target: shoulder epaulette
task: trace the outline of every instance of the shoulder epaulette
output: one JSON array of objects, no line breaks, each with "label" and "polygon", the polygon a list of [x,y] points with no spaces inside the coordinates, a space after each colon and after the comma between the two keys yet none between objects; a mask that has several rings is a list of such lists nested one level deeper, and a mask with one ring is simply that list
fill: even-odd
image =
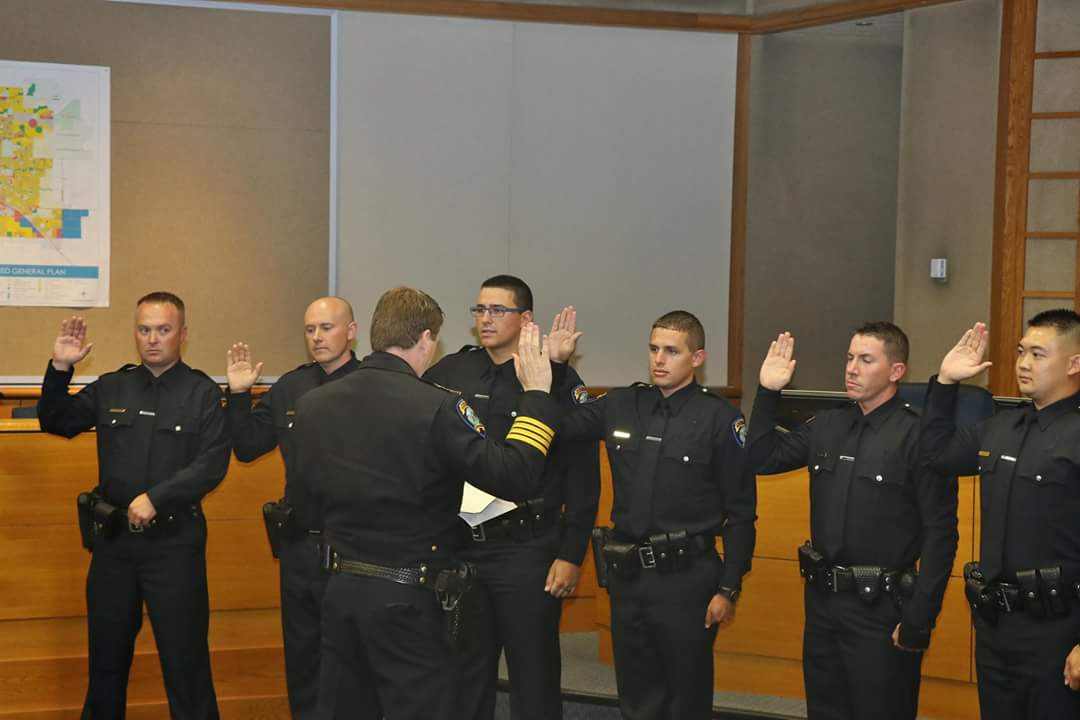
[{"label": "shoulder epaulette", "polygon": [[191,372],[205,379],[209,382],[217,386],[218,384],[213,378],[203,371],[199,369],[189,367]]},{"label": "shoulder epaulette", "polygon": [[921,410],[910,403],[903,403],[902,406],[906,410],[917,417],[921,417]]},{"label": "shoulder epaulette", "polygon": [[715,399],[724,400],[728,400],[723,395],[718,393],[706,386],[701,386],[701,394]]},{"label": "shoulder epaulette", "polygon": [[130,363],[127,363],[122,366],[115,372],[124,372],[133,370],[139,367],[139,365]]},{"label": "shoulder epaulette", "polygon": [[639,381],[631,384],[629,387],[641,389],[647,389],[655,387],[651,384]]},{"label": "shoulder epaulette", "polygon": [[461,353],[464,352],[473,352],[482,349],[482,347],[478,345],[468,344],[463,345],[457,352]]},{"label": "shoulder epaulette", "polygon": [[308,368],[316,364],[316,361],[309,361],[298,366],[293,370],[300,370]]},{"label": "shoulder epaulette", "polygon": [[446,387],[429,379],[421,377],[420,379],[427,384],[444,391],[456,395],[461,395],[461,391],[454,389]]}]

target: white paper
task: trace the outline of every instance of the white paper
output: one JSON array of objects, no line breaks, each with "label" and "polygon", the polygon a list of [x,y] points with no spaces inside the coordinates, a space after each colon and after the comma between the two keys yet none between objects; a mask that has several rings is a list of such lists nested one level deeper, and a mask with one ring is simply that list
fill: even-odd
[{"label": "white paper", "polygon": [[482,523],[512,511],[518,507],[515,503],[501,499],[465,482],[459,516],[471,527],[476,527]]}]

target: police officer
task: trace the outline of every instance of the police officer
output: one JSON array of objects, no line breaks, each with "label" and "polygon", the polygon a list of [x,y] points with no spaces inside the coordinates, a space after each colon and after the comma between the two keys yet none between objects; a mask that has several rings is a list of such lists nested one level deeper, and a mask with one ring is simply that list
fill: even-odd
[{"label": "police officer", "polygon": [[220,389],[209,377],[181,362],[180,351],[187,334],[184,303],[172,293],[156,292],[142,297],[136,305],[134,338],[142,362],[105,374],[73,396],[67,393],[75,365],[90,352],[85,321],[76,316],[62,322],[44,378],[38,412],[42,430],[69,438],[96,426],[99,463],[98,501],[116,506],[124,516],[121,526],[109,536],[102,532],[94,540],[86,590],[89,631],[89,684],[82,717],[97,720],[124,717],[127,685],[136,637],[142,625],[144,600],[157,644],[172,719],[218,718],[207,640],[209,614],[205,559],[206,523],[199,501],[222,481],[228,467],[229,449]]},{"label": "police officer", "polygon": [[[605,575],[610,598],[616,678],[621,712],[627,720],[698,720],[712,717],[713,681],[713,646],[718,626],[732,622],[743,575],[749,570],[755,538],[756,489],[746,461],[744,417],[724,399],[696,382],[694,372],[706,361],[704,328],[690,312],[673,311],[654,322],[649,339],[649,368],[651,383],[621,388],[580,406],[564,418],[564,434],[605,440],[613,478],[613,529],[600,544],[599,575]],[[716,553],[715,536],[724,538],[724,561]]]},{"label": "police officer", "polygon": [[[478,568],[477,582],[468,599],[460,655],[464,666],[460,708],[455,716],[464,720],[491,720],[494,716],[499,659],[505,645],[510,687],[511,716],[520,719],[554,720],[562,717],[559,629],[561,600],[575,589],[599,502],[598,445],[594,442],[559,443],[554,445],[544,476],[542,494],[511,511],[471,529],[463,557]],[[513,368],[512,356],[519,343],[521,328],[533,321],[533,294],[525,281],[511,275],[498,275],[483,281],[476,304],[470,308],[480,343],[443,358],[425,374],[425,378],[458,391],[475,410],[489,432],[504,437],[516,417],[524,394]],[[555,319],[549,338],[556,379],[552,395],[567,408],[586,396],[584,385],[574,369],[565,364],[576,340],[576,312],[566,307]]]},{"label": "police officer", "polygon": [[[299,464],[318,497],[331,576],[324,596],[322,660],[319,695],[319,718],[377,718],[380,703],[394,719],[454,718],[459,669],[444,633],[443,609],[455,608],[464,579],[453,550],[460,533],[459,509],[466,476],[478,488],[514,500],[536,497],[560,411],[549,395],[551,369],[546,348],[541,352],[538,331],[533,324],[523,328],[515,365],[524,392],[517,416],[504,436],[489,434],[465,398],[419,379],[433,360],[444,315],[435,300],[418,290],[398,287],[383,294],[374,311],[371,327],[372,353],[348,376],[301,397],[296,421]],[[359,702],[343,699],[360,691],[368,698]]]},{"label": "police officer", "polygon": [[965,568],[965,585],[973,610],[976,639],[976,664],[981,713],[983,720],[1053,720],[1080,716],[1080,547],[1080,314],[1062,308],[1034,315],[1018,345],[1015,370],[1020,392],[1032,401],[1030,406],[1001,412],[973,428],[956,428],[954,417],[958,382],[975,376],[991,364],[983,361],[989,336],[985,325],[977,322],[944,358],[937,376],[930,381],[922,438],[924,459],[936,470],[980,476],[981,528],[979,562]]},{"label": "police officer", "polygon": [[228,423],[237,459],[249,463],[279,446],[286,466],[285,496],[277,509],[285,519],[283,528],[272,524],[280,566],[280,592],[287,689],[292,716],[297,719],[315,716],[319,672],[320,608],[326,577],[320,566],[316,550],[321,530],[307,489],[299,481],[292,430],[298,398],[308,391],[347,375],[360,365],[350,349],[358,330],[350,303],[339,297],[323,297],[311,303],[304,313],[304,329],[308,352],[314,360],[284,375],[252,406],[251,389],[259,377],[263,363],[253,363],[250,350],[245,343],[235,343],[227,353],[227,374],[229,386]]},{"label": "police officer", "polygon": [[[811,543],[799,549],[800,570],[806,579],[803,666],[809,719],[914,720],[917,710],[922,652],[928,647],[957,548],[957,481],[920,468],[918,460],[919,415],[897,397],[897,385],[905,373],[909,342],[902,330],[890,322],[873,322],[856,329],[846,354],[845,385],[851,406],[821,413],[790,433],[778,431],[775,420],[781,390],[790,382],[795,366],[793,337],[785,331],[771,344],[760,371],[760,384],[753,408],[749,445],[753,466],[761,474],[784,472],[810,465]],[[912,571],[918,561],[920,572],[916,582]]]}]

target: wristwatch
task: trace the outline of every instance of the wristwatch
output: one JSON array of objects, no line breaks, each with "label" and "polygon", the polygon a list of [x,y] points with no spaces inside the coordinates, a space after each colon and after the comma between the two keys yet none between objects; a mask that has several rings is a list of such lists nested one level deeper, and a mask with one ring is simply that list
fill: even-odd
[{"label": "wristwatch", "polygon": [[725,586],[720,586],[716,593],[735,603],[740,595],[740,590],[730,588]]}]

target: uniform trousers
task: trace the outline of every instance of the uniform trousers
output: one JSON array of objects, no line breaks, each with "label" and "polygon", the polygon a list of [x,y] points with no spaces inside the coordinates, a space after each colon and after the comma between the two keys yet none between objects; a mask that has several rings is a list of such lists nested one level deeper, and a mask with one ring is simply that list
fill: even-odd
[{"label": "uniform trousers", "polygon": [[172,720],[216,720],[219,716],[212,678],[208,642],[209,611],[206,573],[204,521],[200,518],[180,530],[197,536],[187,543],[175,538],[157,538],[124,530],[113,540],[96,540],[86,583],[89,649],[89,684],[82,714],[83,720],[108,720],[124,718],[128,680],[137,635],[142,626],[144,601],[154,634]]},{"label": "uniform trousers", "polygon": [[559,720],[562,716],[561,681],[561,656],[559,638],[561,601],[544,591],[546,578],[557,553],[558,532],[554,529],[543,536],[522,541],[505,538],[470,543],[461,555],[477,569],[477,579],[466,600],[459,652],[463,673],[458,718],[465,720],[490,720],[494,717],[496,688],[500,656],[505,649],[510,691],[510,712],[512,720]]},{"label": "uniform trousers", "polygon": [[713,697],[713,648],[718,626],[705,629],[706,610],[718,587],[722,563],[714,551],[693,559],[693,565],[688,569],[663,573],[656,569],[641,569],[637,577],[631,580],[612,577],[608,583],[617,689],[621,713],[626,720],[706,720],[712,717]]},{"label": "uniform trousers", "polygon": [[443,635],[443,612],[432,589],[400,584],[389,580],[336,573],[328,579],[322,609],[322,644],[317,716],[322,720],[431,720],[435,718],[456,718],[455,705],[460,677],[459,665]]},{"label": "uniform trousers", "polygon": [[883,594],[871,606],[850,592],[834,593],[806,586],[804,590],[805,620],[803,642],[803,670],[809,720],[914,720],[917,712],[921,665],[923,653],[900,650],[893,645],[892,634],[900,618],[899,610],[890,596]]},{"label": "uniform trousers", "polygon": [[328,576],[321,568],[317,550],[319,536],[305,534],[299,537],[285,539],[280,543],[279,560],[281,611],[287,688],[291,713],[294,720],[305,720],[315,717],[319,679],[321,624],[321,606]]},{"label": "uniform trousers", "polygon": [[982,720],[1075,720],[1080,717],[1080,693],[1064,686],[1063,673],[1066,658],[1080,637],[1080,606],[1073,602],[1070,614],[1064,617],[1035,619],[1023,611],[1000,615],[996,626],[988,624],[979,614],[975,616],[976,644],[976,668],[981,716]]}]

